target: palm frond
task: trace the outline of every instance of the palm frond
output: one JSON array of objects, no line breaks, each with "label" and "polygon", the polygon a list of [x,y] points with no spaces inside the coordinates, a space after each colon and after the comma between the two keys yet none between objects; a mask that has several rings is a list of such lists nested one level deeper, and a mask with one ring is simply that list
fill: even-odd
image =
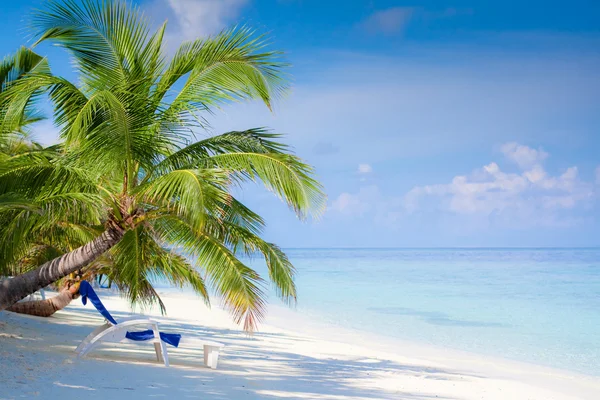
[{"label": "palm frond", "polygon": [[0,63],[0,93],[5,91],[14,83],[28,74],[37,73],[49,73],[49,67],[46,59],[26,47],[22,46],[14,53],[4,58]]},{"label": "palm frond", "polygon": [[8,211],[17,210],[21,209],[22,210],[41,212],[40,206],[27,197],[21,196],[15,193],[5,193],[0,195],[0,213]]},{"label": "palm frond", "polygon": [[198,162],[207,167],[220,168],[231,172],[233,176],[241,180],[246,179],[262,181],[266,187],[284,201],[293,209],[299,218],[304,219],[309,216],[317,218],[321,216],[325,209],[326,203],[326,198],[321,185],[313,176],[313,168],[294,155],[281,153],[268,153],[233,152],[214,155]]},{"label": "palm frond", "polygon": [[[5,209],[0,211],[0,248],[0,271],[11,265],[15,265],[27,256],[32,246],[42,243],[53,247],[62,249],[66,252],[83,245],[98,236],[102,230],[87,224],[80,224],[69,221],[70,215],[64,219],[59,218],[48,218],[42,207],[36,204],[36,209],[32,210],[20,208]],[[61,221],[56,223],[57,219]]]},{"label": "palm frond", "polygon": [[198,160],[208,157],[212,155],[234,152],[269,153],[283,153],[289,150],[287,146],[279,142],[274,140],[283,137],[279,134],[273,133],[264,128],[256,128],[243,131],[232,131],[205,139],[189,145],[171,154],[156,165],[148,176],[151,178],[152,174],[163,173],[176,169],[193,167],[198,165]]},{"label": "palm frond", "polygon": [[127,232],[122,241],[110,252],[112,264],[109,268],[103,268],[102,273],[107,275],[109,279],[122,289],[132,303],[147,306],[158,303],[162,311],[166,311],[160,298],[152,287],[152,282],[158,279],[163,279],[179,287],[188,285],[208,304],[208,292],[201,276],[184,258],[162,247],[155,239],[151,232],[144,226],[140,225],[133,230]]},{"label": "palm frond", "polygon": [[32,23],[33,33],[38,39],[35,45],[45,41],[51,41],[65,48],[73,54],[84,82],[90,88],[97,88],[100,81],[104,87],[117,87],[127,80],[132,71],[143,62],[138,56],[144,47],[149,33],[146,21],[137,7],[122,1],[62,0],[60,1],[49,1],[45,8],[35,13]]},{"label": "palm frond", "polygon": [[161,174],[176,168],[191,168],[214,167],[229,171],[232,179],[239,181],[246,179],[255,180],[261,180],[267,188],[275,193],[295,211],[299,217],[304,218],[308,216],[319,217],[325,209],[326,199],[321,185],[313,178],[314,172],[312,168],[296,156],[285,152],[286,146],[274,141],[279,135],[270,133],[262,129],[255,129],[238,132],[231,132],[198,142],[176,152],[159,163],[149,177],[154,173]]},{"label": "palm frond", "polygon": [[294,282],[295,268],[287,256],[277,245],[265,241],[257,234],[251,230],[232,221],[232,217],[227,220],[220,220],[216,218],[207,218],[207,222],[204,229],[209,235],[219,240],[231,249],[236,254],[242,250],[247,256],[252,256],[256,253],[261,253],[267,266],[269,273],[269,277],[277,295],[280,299],[289,305],[295,304],[297,296],[296,286]]},{"label": "palm frond", "polygon": [[97,186],[97,178],[87,170],[49,162],[45,162],[23,163],[21,159],[15,162],[5,162],[0,167],[0,193],[18,193],[31,198],[35,198],[42,195],[47,196],[63,193],[96,193],[98,189]]},{"label": "palm frond", "polygon": [[227,203],[230,197],[226,189],[229,182],[229,177],[226,171],[210,169],[198,170],[183,169],[173,171],[137,187],[136,194],[140,201],[171,212],[192,222],[194,226],[198,228],[202,225],[203,217],[207,210],[218,209],[219,205]]},{"label": "palm frond", "polygon": [[244,329],[251,332],[257,328],[257,324],[263,319],[266,305],[262,278],[252,269],[239,260],[221,241],[205,232],[196,230],[179,219],[171,217],[165,217],[153,222],[153,226],[165,241],[184,250],[195,259],[199,267],[206,271],[209,284],[217,290],[225,305],[232,314],[236,323],[243,323]]}]

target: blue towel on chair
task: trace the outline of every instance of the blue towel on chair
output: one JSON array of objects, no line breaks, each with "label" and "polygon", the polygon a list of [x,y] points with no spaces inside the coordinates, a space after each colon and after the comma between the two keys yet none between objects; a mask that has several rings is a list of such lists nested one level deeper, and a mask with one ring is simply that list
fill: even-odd
[{"label": "blue towel on chair", "polygon": [[[79,292],[82,297],[82,303],[86,306],[88,298],[94,306],[102,316],[103,316],[110,322],[115,325],[119,325],[116,321],[105,307],[92,287],[87,281],[81,281]],[[126,338],[136,341],[146,341],[154,338],[154,333],[151,329],[139,332],[126,332]],[[172,334],[160,332],[160,337],[162,341],[175,347],[177,347],[181,339],[181,334]]]}]

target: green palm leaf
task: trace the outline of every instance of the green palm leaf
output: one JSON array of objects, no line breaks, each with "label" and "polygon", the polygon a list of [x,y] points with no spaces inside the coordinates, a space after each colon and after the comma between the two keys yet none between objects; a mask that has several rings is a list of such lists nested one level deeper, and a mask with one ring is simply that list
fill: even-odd
[{"label": "green palm leaf", "polygon": [[313,178],[313,168],[292,154],[271,153],[231,152],[231,153],[218,154],[204,159],[201,163],[208,167],[215,167],[230,171],[239,179],[248,178],[252,180],[261,180],[267,188],[288,204],[301,219],[311,216],[318,218],[325,210],[326,200],[320,183]]},{"label": "green palm leaf", "polygon": [[220,170],[194,170],[187,169],[172,171],[140,186],[136,190],[139,199],[143,202],[157,206],[161,209],[172,212],[179,216],[192,222],[196,228],[200,228],[206,210],[218,209],[219,205],[228,202],[230,196],[226,190],[229,181],[227,172]]},{"label": "green palm leaf", "polygon": [[[178,286],[189,285],[208,303],[207,285],[216,291],[236,320],[252,331],[264,315],[266,300],[263,279],[237,256],[259,254],[265,259],[276,294],[288,304],[295,303],[294,267],[279,247],[260,238],[266,221],[232,196],[231,190],[249,181],[260,181],[302,218],[317,217],[324,211],[325,195],[310,166],[279,141],[282,137],[263,128],[234,131],[196,141],[196,134],[207,124],[206,118],[214,109],[235,101],[258,100],[269,106],[288,89],[285,63],[281,52],[269,50],[268,38],[246,27],[228,29],[216,35],[182,44],[169,62],[162,54],[166,23],[152,33],[138,8],[120,0],[50,0],[44,10],[36,12],[32,25],[38,43],[51,43],[63,47],[73,56],[80,85],[52,74],[45,59],[26,49],[0,65],[0,272],[19,266],[23,271],[50,254],[72,251],[100,235],[110,234],[112,249],[99,256],[97,251],[87,261],[88,275],[105,274],[134,304],[164,306],[152,283],[159,278]],[[34,112],[37,99],[46,93],[54,105],[54,123],[61,129],[61,145],[43,149],[23,134],[39,115]],[[58,280],[82,264],[74,264],[51,277]]]},{"label": "green palm leaf", "polygon": [[236,323],[243,323],[245,331],[255,331],[258,322],[264,318],[265,303],[263,285],[263,281],[256,272],[244,264],[218,239],[203,231],[198,231],[180,220],[172,217],[164,217],[154,222],[153,226],[165,241],[169,243],[176,243],[188,254],[195,259],[199,267],[206,271],[208,282],[221,296],[225,305],[231,312]]},{"label": "green palm leaf", "polygon": [[123,239],[110,253],[112,264],[110,269],[102,269],[103,273],[122,290],[132,303],[147,306],[158,303],[163,313],[166,311],[165,307],[157,293],[152,287],[152,282],[162,278],[174,285],[181,287],[188,285],[208,303],[208,292],[201,276],[182,256],[164,248],[156,240],[147,227],[141,225],[132,230],[127,232]]},{"label": "green palm leaf", "polygon": [[52,41],[65,48],[72,53],[85,84],[91,88],[96,88],[99,80],[109,87],[116,87],[127,81],[130,71],[144,61],[137,58],[144,46],[148,35],[147,24],[138,8],[123,1],[89,1],[77,2],[73,0],[49,1],[44,11],[40,11],[35,14],[32,24],[35,36],[39,38],[35,44],[45,41]]}]

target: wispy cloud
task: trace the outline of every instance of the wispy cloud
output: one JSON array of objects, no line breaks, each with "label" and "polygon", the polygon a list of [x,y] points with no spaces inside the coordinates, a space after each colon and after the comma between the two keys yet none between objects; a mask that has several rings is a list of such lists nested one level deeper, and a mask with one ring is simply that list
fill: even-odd
[{"label": "wispy cloud", "polygon": [[[275,115],[271,115],[265,107],[259,104],[235,106],[211,121],[216,132],[253,126],[268,126],[289,136],[299,154],[330,153],[332,157],[319,157],[333,168],[355,169],[358,162],[366,160],[374,164],[387,161],[433,157],[454,152],[487,152],[497,143],[511,142],[518,139],[528,143],[555,144],[563,139],[565,132],[548,126],[570,126],[570,135],[580,141],[592,136],[580,127],[598,117],[592,106],[600,100],[599,59],[588,57],[569,57],[561,52],[537,55],[532,59],[520,54],[488,52],[480,55],[476,49],[450,48],[444,50],[424,48],[406,50],[408,54],[418,54],[417,61],[409,58],[377,56],[357,53],[321,52],[311,56],[328,67],[318,69],[318,76],[304,76],[294,89],[293,94],[277,105]],[[368,146],[372,141],[384,141],[385,146]],[[580,146],[580,142],[573,140],[566,147]]]},{"label": "wispy cloud", "polygon": [[439,10],[428,10],[423,8],[411,7],[393,7],[386,9],[375,11],[360,23],[359,26],[371,34],[380,33],[390,35],[402,32],[408,24],[414,21],[420,23],[428,24],[434,23],[438,20],[443,19],[472,15],[473,9],[455,8],[447,8]]},{"label": "wispy cloud", "polygon": [[59,143],[59,136],[60,130],[55,125],[51,119],[46,119],[36,123],[32,126],[31,135],[32,139],[46,146],[53,145]]},{"label": "wispy cloud", "polygon": [[401,197],[393,196],[386,196],[378,186],[373,184],[360,187],[356,193],[344,192],[335,198],[328,209],[329,215],[337,215],[350,220],[357,219],[365,217],[370,218],[377,224],[383,226],[394,227],[395,223],[406,213],[403,209],[403,201]]},{"label": "wispy cloud", "polygon": [[184,40],[191,40],[200,37],[216,33],[234,23],[240,15],[242,9],[248,2],[248,0],[154,0],[148,7],[149,13],[153,19],[163,21],[169,19],[169,28],[167,40],[172,41],[177,44]]},{"label": "wispy cloud", "polygon": [[524,145],[521,145],[515,142],[510,142],[501,146],[501,151],[507,158],[515,163],[522,168],[527,168],[540,163],[547,158],[548,154],[541,149],[534,149]]},{"label": "wispy cloud", "polygon": [[406,25],[408,23],[414,12],[414,8],[410,7],[395,7],[382,10],[378,10],[366,18],[361,24],[364,29],[370,33],[376,33],[393,34],[401,31]]},{"label": "wispy cloud", "polygon": [[466,16],[473,15],[474,10],[470,8],[459,8],[449,7],[439,11],[431,11],[425,13],[428,18],[434,20],[438,19],[451,18],[461,16]]},{"label": "wispy cloud", "polygon": [[346,192],[340,194],[331,204],[330,210],[334,212],[349,216],[358,217],[378,207],[381,200],[381,194],[377,186],[367,186],[360,189],[357,193],[353,194]]},{"label": "wispy cloud", "polygon": [[360,163],[357,169],[357,173],[361,182],[366,182],[372,179],[373,172],[373,168],[370,164],[364,163]]},{"label": "wispy cloud", "polygon": [[366,163],[362,163],[358,165],[358,173],[361,174],[368,174],[374,171],[371,165]]}]

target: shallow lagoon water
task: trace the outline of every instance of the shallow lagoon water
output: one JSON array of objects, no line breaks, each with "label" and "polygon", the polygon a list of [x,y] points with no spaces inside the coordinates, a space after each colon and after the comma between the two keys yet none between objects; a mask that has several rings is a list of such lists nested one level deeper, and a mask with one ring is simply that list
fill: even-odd
[{"label": "shallow lagoon water", "polygon": [[[297,267],[298,310],[313,317],[348,328],[370,331],[386,336],[529,362],[600,376],[600,249],[288,249],[287,253]],[[256,268],[263,269],[258,261],[252,261]]]},{"label": "shallow lagoon water", "polygon": [[[286,252],[297,268],[298,304],[296,310],[314,320],[355,330],[360,330],[395,338],[532,363],[600,376],[600,249],[564,249],[287,249]],[[247,261],[266,278],[266,268],[257,257]],[[277,303],[275,296],[271,294],[271,302]]]}]

